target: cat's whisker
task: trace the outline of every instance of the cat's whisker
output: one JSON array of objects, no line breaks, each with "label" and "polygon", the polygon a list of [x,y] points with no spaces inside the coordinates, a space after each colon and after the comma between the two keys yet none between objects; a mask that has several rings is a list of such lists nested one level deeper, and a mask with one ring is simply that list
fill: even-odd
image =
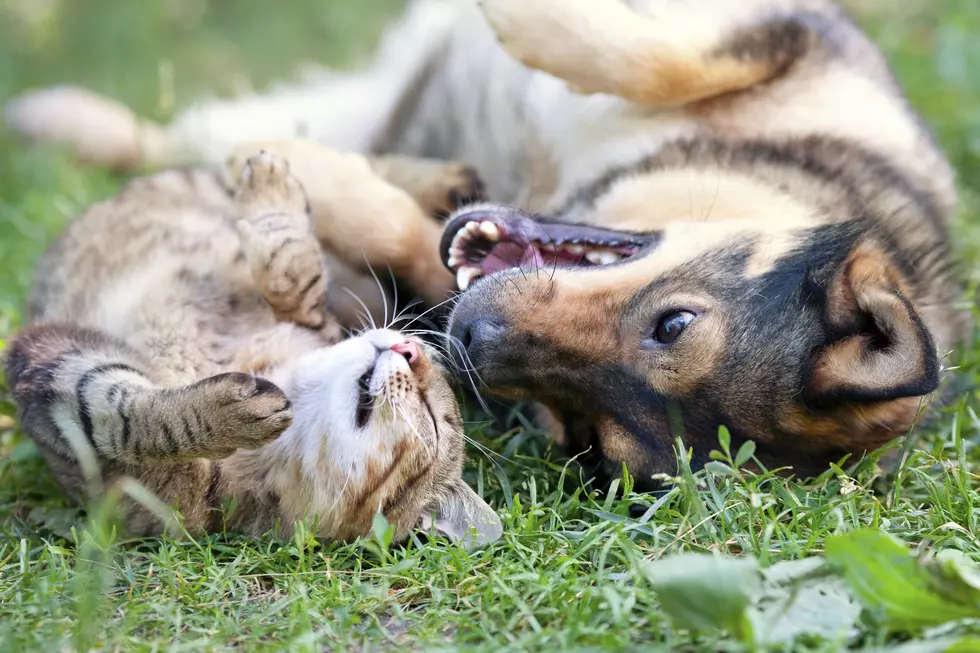
[{"label": "cat's whisker", "polygon": [[327,512],[332,512],[340,503],[352,478],[355,464],[355,460],[353,458],[347,473],[345,476],[345,481],[333,503]]},{"label": "cat's whisker", "polygon": [[[421,319],[430,313],[444,306],[449,303],[457,300],[459,296],[459,293],[456,293],[451,296],[445,300],[427,309],[415,317],[413,320]],[[413,324],[411,320],[406,326]]]},{"label": "cat's whisker", "polygon": [[365,314],[372,329],[376,329],[377,328],[372,314],[364,301],[355,293],[350,289],[345,287],[344,291],[350,295],[363,309]]},{"label": "cat's whisker", "polygon": [[[366,256],[363,256],[368,269],[375,281],[381,295],[383,302],[384,316],[383,314],[382,324],[388,325],[388,294],[387,292],[373,268],[368,262]],[[394,313],[394,307],[392,307],[392,313]]]},{"label": "cat's whisker", "polygon": [[478,452],[485,456],[488,461],[497,468],[501,470],[503,469],[502,465],[492,458],[495,456],[504,460],[508,460],[507,458],[483,445],[464,433],[463,437],[465,441],[477,449]]}]

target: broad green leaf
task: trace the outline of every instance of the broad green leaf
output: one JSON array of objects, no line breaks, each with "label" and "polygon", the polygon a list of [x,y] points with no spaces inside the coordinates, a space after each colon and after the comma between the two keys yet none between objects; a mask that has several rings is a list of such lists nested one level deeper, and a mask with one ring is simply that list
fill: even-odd
[{"label": "broad green leaf", "polygon": [[730,456],[730,444],[731,438],[730,433],[725,425],[720,425],[718,431],[719,443],[726,456]]},{"label": "broad green leaf", "polygon": [[923,561],[923,567],[930,577],[932,590],[947,599],[956,603],[973,607],[980,610],[980,572],[968,557],[960,551],[952,550],[945,550],[937,553],[935,557]]},{"label": "broad green leaf", "polygon": [[744,641],[753,641],[752,629],[747,610],[760,589],[761,576],[757,563],[752,557],[728,558],[707,554],[682,554],[664,558],[644,566],[644,571],[656,590],[662,608],[677,627],[698,632],[727,631]]},{"label": "broad green leaf", "polygon": [[[980,616],[980,608],[974,603],[962,600],[965,583],[956,584],[948,580],[938,580],[946,577],[928,568],[930,564],[917,561],[902,543],[891,536],[878,530],[868,529],[829,538],[825,543],[827,559],[842,570],[846,579],[861,601],[868,607],[881,613],[887,626],[896,631],[914,632],[954,620]],[[949,591],[939,593],[937,586]]]},{"label": "broad green leaf", "polygon": [[382,550],[388,550],[394,537],[394,527],[390,525],[382,513],[379,511],[374,514],[372,522],[372,533],[376,541]]},{"label": "broad green leaf", "polygon": [[710,461],[703,466],[705,470],[710,473],[722,476],[731,476],[735,475],[734,470],[728,465],[719,461]]},{"label": "broad green leaf", "polygon": [[734,460],[735,467],[738,468],[742,466],[750,460],[754,454],[756,449],[755,443],[751,440],[747,440],[739,449]]},{"label": "broad green leaf", "polygon": [[829,641],[847,641],[858,633],[857,624],[860,613],[860,605],[854,599],[843,580],[830,574],[828,567],[822,558],[814,557],[801,560],[778,563],[764,570],[762,595],[757,603],[757,611],[753,616],[754,630],[759,644],[788,644],[803,635],[818,636]]}]

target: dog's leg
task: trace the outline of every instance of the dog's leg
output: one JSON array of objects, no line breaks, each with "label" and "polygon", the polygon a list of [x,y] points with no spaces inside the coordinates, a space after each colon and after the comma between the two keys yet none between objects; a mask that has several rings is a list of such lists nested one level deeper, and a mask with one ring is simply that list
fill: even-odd
[{"label": "dog's leg", "polygon": [[[356,153],[341,153],[309,140],[295,139],[245,145],[229,159],[229,173],[237,177],[250,156],[260,149],[267,149],[285,158],[293,175],[303,184],[310,204],[313,228],[319,241],[337,258],[354,269],[386,276],[388,269],[411,286],[421,297],[431,304],[442,302],[454,288],[453,276],[441,263],[438,246],[443,231],[439,222],[428,215],[411,194],[382,178],[373,168],[370,158]],[[411,190],[422,198],[428,194],[420,184]]]},{"label": "dog's leg", "polygon": [[470,166],[460,163],[448,162],[395,155],[385,155],[369,159],[373,169],[382,179],[410,194],[428,216],[443,218],[464,205],[484,199],[485,187],[477,172]]},{"label": "dog's leg", "polygon": [[487,19],[510,54],[526,65],[565,80],[576,93],[609,93],[644,106],[681,105],[752,87],[777,75],[807,50],[810,32],[789,11],[773,12],[773,0],[704,0],[681,2],[640,2],[645,8],[641,14],[620,0],[484,0],[481,4]]},{"label": "dog's leg", "polygon": [[420,0],[412,3],[407,15],[385,36],[376,60],[365,70],[342,73],[329,71],[295,85],[279,88],[263,94],[232,100],[199,102],[179,112],[168,126],[143,119],[125,105],[80,88],[65,86],[37,90],[13,99],[4,108],[4,118],[8,128],[34,142],[64,142],[78,159],[121,171],[222,162],[235,148],[250,141],[302,137],[315,139],[338,149],[367,152],[384,133],[403,99],[411,96],[414,86],[425,82],[424,72],[441,50],[456,15],[455,3],[448,0]]}]

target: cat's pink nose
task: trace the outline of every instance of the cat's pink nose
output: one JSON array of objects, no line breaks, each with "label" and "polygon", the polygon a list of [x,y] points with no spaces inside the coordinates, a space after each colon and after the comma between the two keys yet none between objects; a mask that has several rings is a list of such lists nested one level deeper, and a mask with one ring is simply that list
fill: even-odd
[{"label": "cat's pink nose", "polygon": [[409,364],[412,365],[420,358],[420,350],[418,344],[413,341],[407,341],[390,346],[391,351],[395,352],[405,357]]}]

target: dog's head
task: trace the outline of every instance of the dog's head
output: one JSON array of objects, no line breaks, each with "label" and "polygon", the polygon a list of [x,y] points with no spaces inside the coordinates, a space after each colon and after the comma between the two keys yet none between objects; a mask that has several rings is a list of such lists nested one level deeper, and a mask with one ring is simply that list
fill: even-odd
[{"label": "dog's head", "polygon": [[[858,219],[829,223],[788,198],[770,198],[764,209],[733,205],[720,196],[712,220],[672,220],[669,198],[652,210],[641,187],[632,195],[611,193],[585,210],[553,221],[501,206],[472,207],[447,224],[442,255],[465,289],[453,312],[450,333],[481,387],[501,397],[541,401],[563,422],[572,441],[599,451],[610,473],[624,463],[642,487],[653,473],[676,471],[673,443],[679,435],[694,451],[693,464],[701,467],[717,444],[719,425],[727,426],[734,441],[755,440],[759,459],[768,466],[792,466],[795,474],[812,475],[843,455],[864,453],[905,432],[915,420],[923,397],[937,389],[940,367],[934,342],[911,299],[907,269],[888,243],[869,233]],[[677,207],[677,215],[690,216],[690,207]]]}]

